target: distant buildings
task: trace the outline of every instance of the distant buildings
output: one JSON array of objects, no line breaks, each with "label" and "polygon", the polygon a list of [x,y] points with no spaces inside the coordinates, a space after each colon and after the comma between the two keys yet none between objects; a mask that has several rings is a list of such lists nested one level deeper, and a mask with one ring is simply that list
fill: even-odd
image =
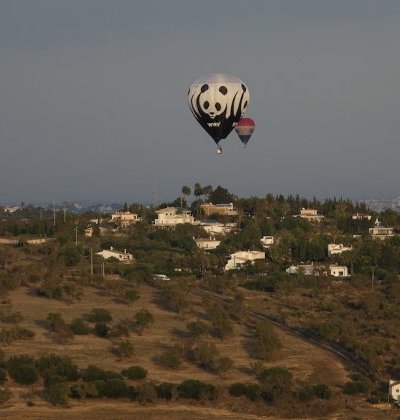
[{"label": "distant buildings", "polygon": [[320,275],[329,275],[335,277],[349,277],[348,268],[345,266],[340,266],[336,264],[331,264],[327,266],[314,264],[313,262],[309,264],[305,264],[293,265],[286,269],[286,272],[290,274],[299,274],[319,276]]},{"label": "distant buildings", "polygon": [[230,258],[227,263],[224,269],[226,271],[239,268],[247,262],[251,262],[253,264],[255,260],[265,260],[265,252],[261,251],[239,251],[230,255]]},{"label": "distant buildings", "polygon": [[367,219],[365,220],[370,220],[372,219],[372,215],[359,213],[357,211],[357,213],[352,215],[352,219],[355,220],[362,220]]},{"label": "distant buildings", "polygon": [[343,253],[343,252],[350,251],[352,250],[352,246],[348,247],[347,247],[342,244],[337,244],[332,243],[328,244],[328,256],[337,255],[339,255]]},{"label": "distant buildings", "polygon": [[124,251],[120,251],[114,250],[112,246],[109,250],[103,250],[95,254],[98,255],[104,258],[105,259],[114,258],[123,263],[128,263],[126,264],[132,263],[134,259],[133,255],[127,252],[126,249]]},{"label": "distant buildings", "polygon": [[274,243],[274,237],[272,236],[263,236],[260,240],[261,243],[264,248],[269,249]]},{"label": "distant buildings", "polygon": [[202,211],[203,211],[206,216],[210,216],[212,214],[218,214],[222,216],[236,216],[237,212],[234,208],[233,203],[225,204],[219,204],[205,203],[200,206]]},{"label": "distant buildings", "polygon": [[217,248],[220,245],[221,241],[213,238],[197,238],[199,239],[195,239],[196,245],[201,249],[205,250],[209,250]]},{"label": "distant buildings", "polygon": [[369,232],[370,236],[374,239],[378,239],[383,240],[394,236],[393,228],[385,227],[381,226],[381,222],[377,219],[375,222],[375,226],[373,228],[369,228]]},{"label": "distant buildings", "polygon": [[309,209],[303,208],[302,208],[299,215],[295,215],[294,217],[299,217],[303,219],[305,219],[311,222],[321,222],[324,217],[323,215],[318,215],[318,211],[317,210],[308,208]]},{"label": "distant buildings", "polygon": [[224,223],[213,221],[204,221],[200,223],[201,227],[210,235],[214,236],[215,235],[224,235],[228,234],[237,228],[235,223]]},{"label": "distant buildings", "polygon": [[139,214],[132,213],[128,211],[117,211],[111,215],[111,221],[118,223],[120,227],[124,228],[129,226],[130,225],[138,222],[142,220],[138,215]]},{"label": "distant buildings", "polygon": [[84,231],[84,236],[89,238],[93,236],[93,230],[94,230],[92,226],[91,227],[90,225],[86,227]]},{"label": "distant buildings", "polygon": [[189,211],[184,210],[180,211],[175,207],[168,207],[156,211],[157,215],[157,219],[153,221],[155,227],[166,228],[172,228],[177,227],[175,226],[179,224],[188,223],[194,225],[200,224],[200,222],[196,221]]},{"label": "distant buildings", "polygon": [[400,404],[400,381],[390,380],[389,383],[389,393],[393,400],[398,404]]}]

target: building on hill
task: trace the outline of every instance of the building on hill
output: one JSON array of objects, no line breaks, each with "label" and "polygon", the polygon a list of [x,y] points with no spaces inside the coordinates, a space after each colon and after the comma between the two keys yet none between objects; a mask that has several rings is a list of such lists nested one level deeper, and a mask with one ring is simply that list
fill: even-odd
[{"label": "building on hill", "polygon": [[95,254],[98,255],[104,258],[105,259],[114,258],[121,262],[128,264],[134,261],[134,259],[133,255],[127,252],[126,249],[123,251],[118,251],[113,249],[111,246],[109,250],[103,250]]},{"label": "building on hill", "polygon": [[215,221],[203,221],[202,223],[201,221],[201,226],[208,234],[213,236],[218,235],[224,235],[228,234],[237,228],[235,223],[223,223]]},{"label": "building on hill", "polygon": [[211,237],[209,238],[201,238],[195,239],[196,244],[200,249],[209,250],[217,248],[220,245],[221,241]]},{"label": "building on hill", "polygon": [[118,223],[122,228],[126,227],[132,224],[134,224],[142,220],[136,213],[132,213],[128,211],[122,211],[121,210],[114,212],[111,216],[111,221]]},{"label": "building on hill", "polygon": [[190,211],[184,210],[180,211],[175,207],[168,207],[156,211],[157,215],[157,219],[154,220],[153,223],[155,227],[166,228],[172,228],[177,227],[175,226],[179,224],[188,223],[194,225],[200,224],[200,222],[195,220],[195,218],[191,215]]},{"label": "building on hill", "polygon": [[319,276],[320,275],[329,275],[335,277],[349,277],[348,268],[345,266],[340,266],[336,264],[330,264],[329,266],[325,266],[321,264],[316,264],[312,263],[308,264],[293,265],[286,269],[287,274],[298,274]]},{"label": "building on hill", "polygon": [[254,264],[255,260],[265,260],[265,252],[261,251],[238,251],[230,255],[230,258],[225,266],[224,270],[226,271],[239,268],[248,261]]},{"label": "building on hill", "polygon": [[373,228],[369,228],[369,232],[370,236],[374,239],[378,239],[383,240],[389,238],[394,237],[394,233],[393,228],[385,227],[382,226],[380,221],[376,218],[375,225]]},{"label": "building on hill", "polygon": [[337,255],[339,255],[343,253],[343,252],[350,251],[354,248],[351,247],[353,246],[347,247],[342,244],[337,244],[332,243],[328,244],[328,256]]},{"label": "building on hill", "polygon": [[359,213],[358,212],[354,214],[353,213],[352,218],[354,220],[370,220],[372,219],[372,215]]},{"label": "building on hill", "polygon": [[272,236],[263,236],[260,240],[261,243],[264,248],[269,249],[273,244],[274,246],[274,237]]},{"label": "building on hill", "polygon": [[390,380],[389,383],[389,394],[391,398],[395,401],[395,403],[399,405],[400,403],[400,381]]},{"label": "building on hill", "polygon": [[206,216],[210,216],[212,214],[217,214],[223,216],[236,216],[237,212],[234,208],[234,207],[233,203],[225,204],[219,204],[205,203],[200,205],[201,209]]},{"label": "building on hill", "polygon": [[311,208],[305,209],[307,208],[302,208],[299,215],[295,215],[294,217],[299,217],[303,219],[305,219],[311,222],[321,222],[324,217],[323,215],[318,215],[318,210],[314,209],[309,209]]},{"label": "building on hill", "polygon": [[89,237],[89,238],[93,236],[93,232],[94,230],[92,226],[90,225],[88,225],[85,229],[84,233],[85,237]]}]

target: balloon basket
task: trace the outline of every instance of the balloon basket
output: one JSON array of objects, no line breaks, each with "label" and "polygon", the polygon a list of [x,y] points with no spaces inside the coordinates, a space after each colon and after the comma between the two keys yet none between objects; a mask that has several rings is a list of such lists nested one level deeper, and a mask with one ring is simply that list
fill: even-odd
[{"label": "balloon basket", "polygon": [[218,147],[216,151],[217,154],[222,154],[223,153],[222,148]]}]

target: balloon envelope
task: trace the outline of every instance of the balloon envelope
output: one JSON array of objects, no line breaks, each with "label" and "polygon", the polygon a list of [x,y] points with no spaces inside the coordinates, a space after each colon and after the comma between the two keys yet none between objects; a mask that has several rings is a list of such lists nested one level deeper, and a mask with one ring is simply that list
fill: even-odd
[{"label": "balloon envelope", "polygon": [[248,107],[249,101],[249,91],[246,85],[238,78],[230,75],[217,73],[200,78],[193,83],[188,92],[188,100],[190,109],[196,119],[218,145],[220,140],[227,137]]},{"label": "balloon envelope", "polygon": [[244,117],[246,118],[241,118],[235,127],[235,130],[243,144],[246,145],[254,131],[255,127],[255,121],[250,118]]}]

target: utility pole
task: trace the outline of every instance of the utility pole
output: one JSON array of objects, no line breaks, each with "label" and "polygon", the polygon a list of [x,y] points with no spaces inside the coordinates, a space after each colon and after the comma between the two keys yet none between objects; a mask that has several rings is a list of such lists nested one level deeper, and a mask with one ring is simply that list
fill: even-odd
[{"label": "utility pole", "polygon": [[102,264],[102,276],[104,279],[105,275],[105,266],[104,259],[103,257]]},{"label": "utility pole", "polygon": [[67,208],[63,207],[63,217],[64,225],[66,222],[66,209]]},{"label": "utility pole", "polygon": [[91,276],[93,276],[93,250],[94,249],[90,248],[90,256],[91,272]]},{"label": "utility pole", "polygon": [[53,205],[53,225],[55,228],[56,224],[56,203],[54,200]]},{"label": "utility pole", "polygon": [[375,269],[375,267],[372,268],[371,281],[371,288],[375,287],[374,286]]},{"label": "utility pole", "polygon": [[77,248],[78,245],[78,227],[76,224],[75,229],[75,244]]}]

